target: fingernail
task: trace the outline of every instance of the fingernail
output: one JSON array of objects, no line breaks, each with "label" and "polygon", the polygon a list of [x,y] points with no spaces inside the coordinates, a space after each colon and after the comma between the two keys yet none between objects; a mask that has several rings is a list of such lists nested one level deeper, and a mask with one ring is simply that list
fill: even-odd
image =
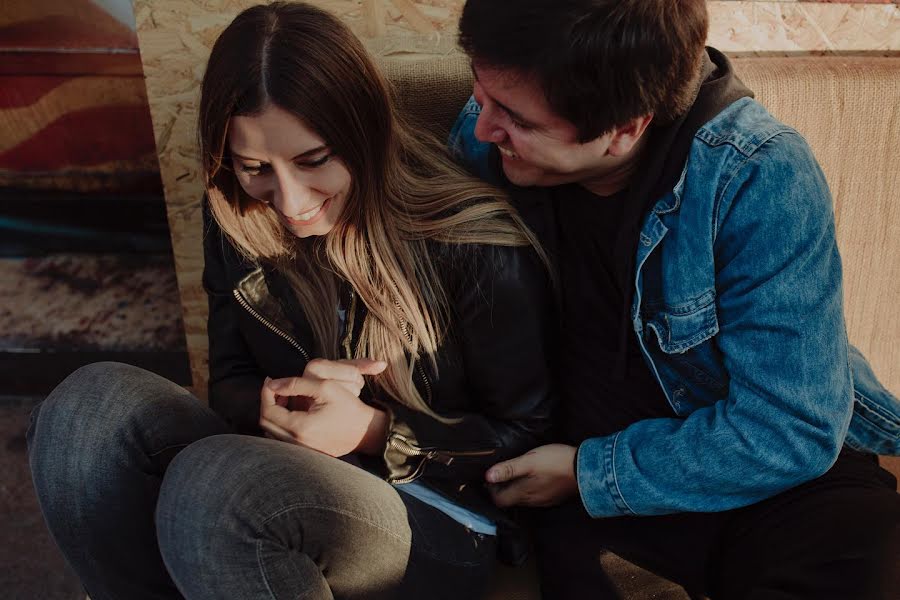
[{"label": "fingernail", "polygon": [[486,473],[486,479],[491,483],[496,483],[498,479],[498,475],[497,475],[496,471],[490,470]]},{"label": "fingernail", "polygon": [[267,384],[268,388],[275,391],[282,389],[285,385],[285,380],[269,380]]}]

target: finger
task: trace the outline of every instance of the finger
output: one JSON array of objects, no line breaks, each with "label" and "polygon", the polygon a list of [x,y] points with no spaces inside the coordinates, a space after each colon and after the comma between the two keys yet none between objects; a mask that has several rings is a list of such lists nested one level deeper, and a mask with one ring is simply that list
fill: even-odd
[{"label": "finger", "polygon": [[486,472],[485,477],[489,483],[504,483],[527,475],[529,462],[527,454],[510,460],[498,463],[493,466]]},{"label": "finger", "polygon": [[302,411],[292,411],[276,404],[261,407],[260,422],[264,420],[271,424],[276,426],[287,432],[296,440],[302,436],[302,430],[307,413]]},{"label": "finger", "polygon": [[288,407],[289,398],[287,397],[276,394],[267,386],[273,380],[269,377],[265,377],[264,384],[261,390],[261,406],[276,404],[284,407]]},{"label": "finger", "polygon": [[261,392],[261,406],[265,406],[276,405],[284,407],[288,407],[290,397],[279,395],[264,387]]},{"label": "finger", "polygon": [[261,417],[259,425],[265,432],[266,437],[269,437],[280,441],[295,444],[299,444],[288,431],[266,419]]},{"label": "finger", "polygon": [[300,376],[272,380],[264,385],[264,389],[273,392],[273,396],[271,400],[268,404],[275,404],[274,395],[287,396],[307,396],[315,398],[319,397],[322,382],[319,379]]},{"label": "finger", "polygon": [[277,395],[274,390],[270,387],[272,380],[267,377],[261,389],[260,395],[261,407],[263,407],[278,404]]},{"label": "finger", "polygon": [[343,388],[348,391],[358,398],[364,386],[364,383],[349,382],[337,380],[329,380],[339,385]]},{"label": "finger", "polygon": [[386,361],[364,358],[362,359],[346,359],[344,362],[354,365],[362,375],[377,375],[383,372],[388,366]]},{"label": "finger", "polygon": [[499,485],[488,485],[489,492],[495,505],[502,508],[507,508],[521,504],[525,494],[526,480],[518,480],[510,483]]},{"label": "finger", "polygon": [[308,377],[312,377],[320,379],[329,379],[359,384],[360,388],[364,383],[362,375],[359,368],[350,361],[334,361],[319,359],[315,359],[306,366],[303,376]]}]

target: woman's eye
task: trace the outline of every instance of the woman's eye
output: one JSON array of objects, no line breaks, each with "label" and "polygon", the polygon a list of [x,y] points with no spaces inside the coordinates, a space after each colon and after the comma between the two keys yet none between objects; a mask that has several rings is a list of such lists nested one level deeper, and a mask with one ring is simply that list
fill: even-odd
[{"label": "woman's eye", "polygon": [[315,168],[320,167],[324,165],[329,162],[333,155],[329,153],[320,158],[310,162],[306,162],[298,163],[298,166],[306,168]]},{"label": "woman's eye", "polygon": [[268,165],[249,165],[241,164],[240,167],[241,172],[245,173],[251,176],[260,175],[267,166]]}]

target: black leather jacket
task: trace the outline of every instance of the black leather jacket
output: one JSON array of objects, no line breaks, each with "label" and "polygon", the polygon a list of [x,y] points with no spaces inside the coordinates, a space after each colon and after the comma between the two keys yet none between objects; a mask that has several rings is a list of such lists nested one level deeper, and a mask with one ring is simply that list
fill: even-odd
[{"label": "black leather jacket", "polygon": [[[524,544],[514,524],[492,504],[484,487],[484,471],[496,463],[522,454],[543,442],[550,426],[551,400],[547,336],[552,300],[547,272],[531,248],[435,244],[433,253],[452,307],[451,326],[437,357],[438,373],[433,373],[427,360],[417,364],[414,377],[417,388],[435,412],[455,420],[447,423],[389,400],[362,397],[387,412],[391,424],[382,458],[367,466],[393,484],[402,484],[419,478],[457,502],[498,522],[500,556],[507,562],[517,563],[524,558]],[[259,434],[259,394],[265,377],[277,378],[301,375],[314,354],[313,332],[286,281],[276,270],[244,261],[223,235],[206,210],[205,215],[205,266],[203,280],[209,299],[209,405],[240,433]],[[354,298],[351,304],[361,317],[366,308]]]}]

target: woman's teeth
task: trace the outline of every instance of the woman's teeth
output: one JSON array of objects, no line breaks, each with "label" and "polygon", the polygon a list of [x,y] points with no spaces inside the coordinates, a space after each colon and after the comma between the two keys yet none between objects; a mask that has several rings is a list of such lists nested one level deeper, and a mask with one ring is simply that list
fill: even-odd
[{"label": "woman's teeth", "polygon": [[296,216],[290,218],[293,220],[300,221],[308,221],[318,215],[325,203],[313,209]]}]

